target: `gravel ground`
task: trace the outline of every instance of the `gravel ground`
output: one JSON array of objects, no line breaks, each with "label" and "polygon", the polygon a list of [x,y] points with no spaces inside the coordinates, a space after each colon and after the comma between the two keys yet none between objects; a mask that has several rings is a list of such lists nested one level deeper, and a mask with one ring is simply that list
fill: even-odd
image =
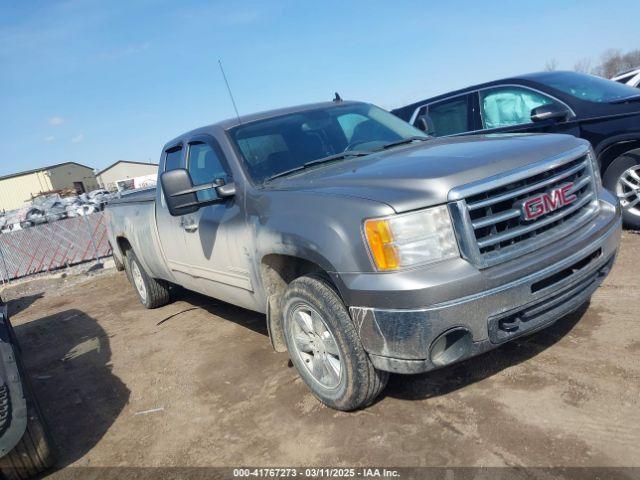
[{"label": "gravel ground", "polygon": [[587,306],[539,333],[463,363],[428,374],[413,376],[393,376],[381,399],[366,410],[353,413],[336,412],[317,403],[288,363],[288,356],[271,351],[263,316],[192,293],[182,293],[174,303],[156,310],[144,310],[123,274],[112,269],[66,277],[44,278],[5,289],[23,353],[60,453],[58,476],[69,466],[321,466],[325,465],[360,466],[640,466],[640,324],[638,320],[640,235],[626,232],[615,269]]}]

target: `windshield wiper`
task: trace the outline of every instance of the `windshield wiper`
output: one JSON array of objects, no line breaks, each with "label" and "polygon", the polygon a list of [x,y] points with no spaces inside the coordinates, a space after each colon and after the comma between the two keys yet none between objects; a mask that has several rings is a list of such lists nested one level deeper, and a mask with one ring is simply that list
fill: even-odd
[{"label": "windshield wiper", "polygon": [[267,182],[277,178],[282,177],[313,166],[350,157],[359,157],[367,155],[373,152],[370,152],[353,150],[339,153],[307,162],[299,166],[278,173],[266,178],[263,182]]},{"label": "windshield wiper", "polygon": [[613,100],[608,103],[612,104],[619,104],[623,103],[636,101],[640,101],[640,94],[636,94],[638,95],[634,95],[627,97]]},{"label": "windshield wiper", "polygon": [[350,157],[359,157],[368,155],[372,152],[356,150],[350,150],[352,151],[347,151],[325,157],[318,159],[310,161],[304,164],[304,167],[307,167],[319,164],[336,160],[339,160]]},{"label": "windshield wiper", "polygon": [[430,139],[429,137],[415,136],[405,138],[397,141],[386,144],[380,147],[375,150],[378,151],[388,149],[393,147],[402,145],[410,143],[414,141],[425,141]]}]

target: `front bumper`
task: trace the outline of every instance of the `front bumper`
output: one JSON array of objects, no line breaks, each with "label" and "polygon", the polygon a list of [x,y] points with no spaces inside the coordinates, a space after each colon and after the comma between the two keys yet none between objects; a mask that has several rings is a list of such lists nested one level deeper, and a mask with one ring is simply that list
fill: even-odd
[{"label": "front bumper", "polygon": [[[376,368],[397,373],[420,373],[443,366],[433,362],[429,355],[435,341],[444,333],[456,329],[469,332],[471,340],[463,355],[455,358],[456,362],[492,349],[507,341],[543,328],[576,309],[586,302],[608,274],[613,264],[620,240],[621,230],[620,212],[610,195],[605,195],[609,202],[601,200],[601,208],[596,218],[569,238],[563,239],[538,252],[520,257],[509,264],[495,267],[468,275],[468,268],[448,270],[462,274],[457,278],[446,277],[446,289],[434,284],[440,298],[447,290],[451,297],[425,307],[407,309],[373,306],[368,307],[350,306],[350,312],[364,346]],[[429,298],[429,288],[405,289],[406,282],[401,282],[403,291],[377,292],[382,298],[393,298],[395,305],[404,295],[409,304],[417,302],[417,298]],[[357,297],[370,298],[369,291],[360,293],[351,289],[346,296],[357,301]],[[483,284],[489,288],[477,289],[478,284]],[[392,284],[387,277],[386,284]]]}]

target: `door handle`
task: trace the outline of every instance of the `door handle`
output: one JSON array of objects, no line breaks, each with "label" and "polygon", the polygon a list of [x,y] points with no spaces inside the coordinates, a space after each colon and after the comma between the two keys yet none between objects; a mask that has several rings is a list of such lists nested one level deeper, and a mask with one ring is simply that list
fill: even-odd
[{"label": "door handle", "polygon": [[193,232],[197,230],[198,226],[196,222],[192,220],[189,223],[185,222],[184,216],[181,220],[180,225],[182,229],[188,232]]}]

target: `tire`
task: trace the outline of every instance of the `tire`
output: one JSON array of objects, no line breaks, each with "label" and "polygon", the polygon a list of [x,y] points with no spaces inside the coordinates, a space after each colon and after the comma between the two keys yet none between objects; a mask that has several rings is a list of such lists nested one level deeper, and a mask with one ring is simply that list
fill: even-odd
[{"label": "tire", "polygon": [[291,282],[282,299],[284,335],[290,358],[302,378],[315,396],[326,405],[337,410],[349,411],[369,406],[383,390],[388,380],[388,373],[375,369],[363,347],[346,307],[335,290],[324,278],[314,275],[301,277]]},{"label": "tire", "polygon": [[141,265],[132,249],[128,249],[125,260],[126,273],[137,294],[140,301],[146,308],[151,309],[163,306],[170,302],[170,298],[169,283],[165,281],[151,278]]},{"label": "tire", "polygon": [[55,463],[55,456],[49,431],[43,415],[19,356],[16,351],[15,355],[22,380],[23,391],[27,405],[27,412],[28,416],[26,430],[21,439],[11,451],[0,459],[0,472],[3,477],[10,480],[19,479],[28,479],[52,467]]},{"label": "tire", "polygon": [[[635,195],[630,187],[620,183],[623,176],[634,185],[637,184],[640,188],[640,180],[635,179],[635,177],[629,177],[631,171],[640,176],[640,164],[640,150],[635,150],[626,153],[616,158],[609,166],[604,173],[603,178],[603,185],[620,199],[623,210],[623,221],[625,227],[633,229],[640,230],[640,190],[636,190]],[[638,203],[632,203],[637,200]]]}]

